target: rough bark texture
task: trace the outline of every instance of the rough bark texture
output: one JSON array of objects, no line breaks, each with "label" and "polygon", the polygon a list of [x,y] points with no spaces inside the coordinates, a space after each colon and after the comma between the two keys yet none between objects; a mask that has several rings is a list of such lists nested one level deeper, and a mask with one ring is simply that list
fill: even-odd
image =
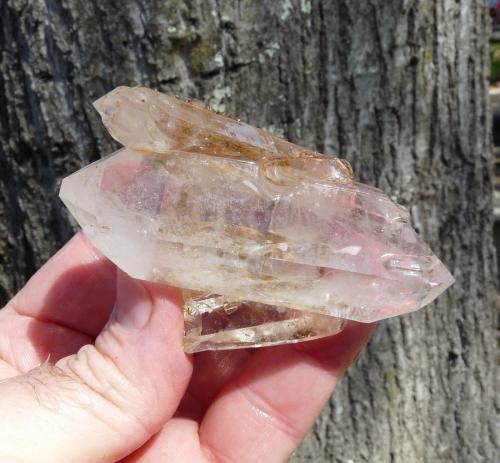
[{"label": "rough bark texture", "polygon": [[119,84],[141,84],[207,101],[212,107],[327,153],[339,153],[350,160],[361,180],[379,186],[410,208],[414,223],[457,278],[457,282],[437,303],[418,313],[381,323],[368,349],[349,372],[293,462],[499,462],[499,429],[494,429],[499,407],[494,402],[496,344],[493,271],[489,109],[487,94],[487,2],[470,0],[282,0],[278,1],[210,0],[137,0],[93,2],[82,0],[0,0],[0,303],[4,303],[45,260],[72,234],[72,227],[57,197],[60,178],[113,149],[114,145],[91,106],[92,101]]}]

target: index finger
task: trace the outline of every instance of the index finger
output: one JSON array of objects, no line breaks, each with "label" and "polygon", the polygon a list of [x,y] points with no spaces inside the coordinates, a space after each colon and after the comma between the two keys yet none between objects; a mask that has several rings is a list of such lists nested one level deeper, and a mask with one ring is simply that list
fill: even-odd
[{"label": "index finger", "polygon": [[14,311],[19,315],[33,318],[39,321],[56,324],[84,334],[93,338],[100,332],[108,319],[115,301],[116,283],[116,266],[96,250],[82,233],[78,233],[36,273],[13,299],[7,304],[6,311]]},{"label": "index finger", "polygon": [[375,325],[349,322],[343,332],[329,338],[287,346],[264,348],[249,359],[239,377],[222,391],[207,412],[200,427],[200,439],[203,446],[214,455],[216,461],[260,462],[275,461],[284,461],[302,442],[345,370],[369,340]]}]

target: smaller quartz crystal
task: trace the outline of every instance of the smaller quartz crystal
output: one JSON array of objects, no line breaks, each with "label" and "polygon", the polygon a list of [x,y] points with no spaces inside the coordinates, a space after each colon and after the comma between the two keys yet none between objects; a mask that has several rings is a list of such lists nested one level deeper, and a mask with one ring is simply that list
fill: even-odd
[{"label": "smaller quartz crystal", "polygon": [[351,167],[346,161],[310,151],[246,124],[235,121],[194,104],[147,89],[120,87],[94,103],[109,133],[126,147],[66,178],[61,186],[61,197],[96,247],[131,276],[182,287],[185,298],[185,348],[187,352],[279,344],[317,338],[338,333],[347,319],[369,322],[413,311],[432,301],[453,282],[452,276],[410,225],[408,213],[379,190],[354,181]]}]

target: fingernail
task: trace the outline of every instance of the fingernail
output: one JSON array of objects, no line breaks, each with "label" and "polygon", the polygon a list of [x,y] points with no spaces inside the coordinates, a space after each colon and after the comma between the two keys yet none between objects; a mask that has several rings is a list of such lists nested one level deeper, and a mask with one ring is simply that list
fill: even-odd
[{"label": "fingernail", "polygon": [[140,330],[144,328],[150,319],[152,310],[152,302],[148,293],[140,281],[134,279],[118,269],[117,280],[117,289],[115,306],[110,320],[117,323],[122,326],[136,330]]}]

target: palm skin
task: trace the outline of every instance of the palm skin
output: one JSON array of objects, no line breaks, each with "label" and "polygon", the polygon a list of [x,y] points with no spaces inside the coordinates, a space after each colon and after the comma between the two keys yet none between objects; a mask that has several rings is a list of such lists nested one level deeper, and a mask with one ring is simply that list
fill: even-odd
[{"label": "palm skin", "polygon": [[180,292],[175,288],[134,280],[121,272],[91,246],[84,236],[79,233],[39,271],[0,313],[0,390],[0,461],[81,462],[115,462],[140,463],[164,461],[183,462],[283,462],[299,446],[347,367],[364,347],[375,326],[350,322],[341,334],[320,340],[278,347],[200,353],[190,357],[182,351],[183,325]]}]

